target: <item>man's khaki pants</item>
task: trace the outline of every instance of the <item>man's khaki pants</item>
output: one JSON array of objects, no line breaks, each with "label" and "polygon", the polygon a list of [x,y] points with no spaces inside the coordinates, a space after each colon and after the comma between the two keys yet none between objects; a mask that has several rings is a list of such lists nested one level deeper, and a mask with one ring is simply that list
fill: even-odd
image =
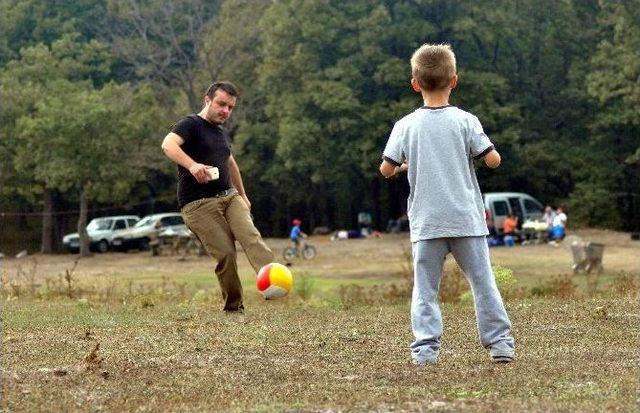
[{"label": "man's khaki pants", "polygon": [[202,243],[207,251],[217,262],[215,270],[225,302],[224,311],[239,311],[244,308],[242,298],[242,288],[237,269],[237,256],[235,243],[237,239],[244,250],[249,262],[256,272],[263,266],[275,260],[273,253],[264,242],[259,232],[254,225],[248,208],[243,200],[236,192],[227,196],[201,199],[189,203],[182,208],[181,212],[186,224]]}]

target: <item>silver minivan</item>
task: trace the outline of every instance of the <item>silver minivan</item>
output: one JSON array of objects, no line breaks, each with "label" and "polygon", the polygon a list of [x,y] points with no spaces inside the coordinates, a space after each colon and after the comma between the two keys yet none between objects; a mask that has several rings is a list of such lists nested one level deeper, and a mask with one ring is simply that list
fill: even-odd
[{"label": "silver minivan", "polygon": [[515,192],[494,192],[483,194],[483,199],[486,211],[487,224],[490,229],[493,228],[497,234],[502,234],[503,222],[509,213],[512,213],[518,217],[519,228],[525,221],[532,220],[541,220],[544,213],[544,207],[540,202],[528,194]]}]

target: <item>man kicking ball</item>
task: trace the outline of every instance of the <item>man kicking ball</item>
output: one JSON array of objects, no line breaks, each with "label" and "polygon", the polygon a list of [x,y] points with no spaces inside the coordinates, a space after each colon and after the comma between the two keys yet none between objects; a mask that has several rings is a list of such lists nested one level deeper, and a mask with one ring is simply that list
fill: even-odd
[{"label": "man kicking ball", "polygon": [[200,240],[208,252],[217,262],[215,272],[219,281],[224,301],[224,312],[242,312],[244,308],[241,283],[238,274],[235,240],[240,242],[252,267],[257,273],[264,265],[274,262],[274,255],[262,239],[252,220],[249,200],[245,192],[239,168],[231,153],[231,147],[227,131],[221,126],[230,116],[236,104],[238,92],[235,86],[228,82],[215,82],[208,89],[204,97],[204,106],[199,113],[189,115],[179,121],[161,144],[166,156],[177,164],[178,183],[177,187],[178,201],[185,223]]}]

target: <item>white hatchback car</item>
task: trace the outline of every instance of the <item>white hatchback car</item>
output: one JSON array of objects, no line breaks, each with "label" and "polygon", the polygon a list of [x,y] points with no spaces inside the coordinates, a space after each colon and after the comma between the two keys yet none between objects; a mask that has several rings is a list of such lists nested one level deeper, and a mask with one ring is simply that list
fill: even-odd
[{"label": "white hatchback car", "polygon": [[[113,245],[112,243],[118,232],[132,227],[141,219],[137,216],[133,215],[125,215],[121,216],[115,216],[99,217],[90,221],[86,228],[90,239],[90,249],[103,253],[108,251]],[[80,245],[79,233],[72,233],[63,236],[63,244],[68,251],[75,252],[79,251]]]}]

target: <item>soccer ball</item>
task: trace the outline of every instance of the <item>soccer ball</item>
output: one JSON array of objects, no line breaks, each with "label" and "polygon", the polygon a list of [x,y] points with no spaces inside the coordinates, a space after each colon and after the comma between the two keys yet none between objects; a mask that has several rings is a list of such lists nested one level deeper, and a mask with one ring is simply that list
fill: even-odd
[{"label": "soccer ball", "polygon": [[291,289],[293,282],[293,278],[289,269],[284,265],[277,263],[270,263],[261,268],[258,274],[256,283],[258,291],[262,294],[265,299],[275,299],[283,297],[287,295]]}]

